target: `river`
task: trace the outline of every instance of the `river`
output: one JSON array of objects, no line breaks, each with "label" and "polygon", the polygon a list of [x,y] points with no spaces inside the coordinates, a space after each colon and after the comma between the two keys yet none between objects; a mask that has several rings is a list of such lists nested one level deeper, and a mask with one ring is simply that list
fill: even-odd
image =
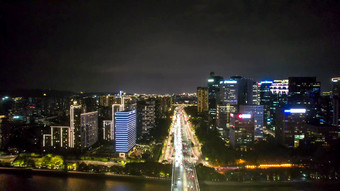
[{"label": "river", "polygon": [[[23,176],[15,174],[8,174],[0,173],[0,191],[157,191],[170,190],[170,183],[160,183],[152,181],[152,182],[140,180],[131,180],[127,181],[107,179],[89,178],[58,177],[44,176],[32,175],[34,176]],[[201,191],[269,191],[273,190],[278,191],[301,191],[338,190],[339,186],[340,185],[322,186],[315,184],[303,184],[295,185],[293,184],[289,186],[250,186],[208,186],[206,185],[201,187]]]}]

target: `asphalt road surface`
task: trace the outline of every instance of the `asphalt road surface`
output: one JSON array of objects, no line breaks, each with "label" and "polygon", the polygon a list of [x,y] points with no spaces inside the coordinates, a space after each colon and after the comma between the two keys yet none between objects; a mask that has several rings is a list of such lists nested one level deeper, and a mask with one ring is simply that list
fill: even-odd
[{"label": "asphalt road surface", "polygon": [[172,154],[171,156],[173,164],[172,186],[171,190],[176,191],[183,191],[181,190],[190,191],[199,191],[199,186],[195,168],[195,163],[197,162],[198,158],[193,148],[194,144],[193,141],[192,133],[185,118],[185,114],[183,109],[183,105],[176,108],[173,120],[173,127],[170,134],[172,133],[174,139],[172,148]]}]

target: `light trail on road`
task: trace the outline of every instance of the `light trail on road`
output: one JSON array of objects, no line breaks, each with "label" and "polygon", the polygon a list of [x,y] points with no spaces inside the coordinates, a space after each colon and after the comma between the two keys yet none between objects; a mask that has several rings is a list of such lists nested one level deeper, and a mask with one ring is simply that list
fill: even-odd
[{"label": "light trail on road", "polygon": [[192,134],[189,133],[190,130],[187,123],[184,119],[185,113],[182,106],[178,106],[175,110],[173,121],[173,127],[172,131],[174,138],[173,148],[175,156],[173,158],[173,163],[172,180],[171,191],[183,191],[181,190],[189,191],[200,191],[195,167],[197,159],[196,154],[194,154],[194,150],[192,147],[193,140],[192,139]]}]

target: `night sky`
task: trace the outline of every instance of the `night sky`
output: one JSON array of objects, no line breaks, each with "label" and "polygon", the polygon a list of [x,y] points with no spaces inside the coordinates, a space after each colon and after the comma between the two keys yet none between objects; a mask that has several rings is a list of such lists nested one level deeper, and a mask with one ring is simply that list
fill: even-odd
[{"label": "night sky", "polygon": [[167,93],[194,92],[197,86],[204,86],[211,70],[222,76],[241,75],[255,80],[270,79],[283,79],[289,76],[315,76],[322,82],[323,90],[328,90],[331,77],[340,76],[340,1],[319,1],[315,0],[297,1],[270,0],[256,1],[249,0],[221,1],[160,1],[99,1],[72,1],[68,2],[50,1],[9,1],[0,1],[0,14],[1,32],[0,40],[1,50],[0,89],[29,89],[37,88],[79,91],[115,91],[120,89],[133,93]]}]

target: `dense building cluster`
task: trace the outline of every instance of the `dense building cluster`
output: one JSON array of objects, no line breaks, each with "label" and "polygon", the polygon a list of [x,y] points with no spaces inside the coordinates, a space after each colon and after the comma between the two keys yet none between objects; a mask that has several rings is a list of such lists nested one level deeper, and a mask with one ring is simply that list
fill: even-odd
[{"label": "dense building cluster", "polygon": [[150,132],[157,124],[157,119],[167,117],[167,112],[170,110],[172,102],[171,96],[167,95],[163,96],[157,95],[135,94],[128,94],[122,91],[115,94],[87,94],[82,92],[75,94],[68,92],[34,91],[27,93],[23,92],[9,93],[2,93],[0,108],[0,149],[9,150],[13,150],[13,152],[21,152],[25,151],[44,152],[70,150],[85,151],[103,143],[114,145],[116,153],[127,153],[135,146],[137,141],[142,138],[147,139],[150,137]]},{"label": "dense building cluster", "polygon": [[242,150],[248,150],[254,142],[264,138],[264,133],[274,136],[279,143],[288,147],[297,147],[301,144],[313,143],[317,142],[326,146],[330,144],[339,138],[339,96],[340,78],[331,78],[332,90],[328,92],[321,93],[321,84],[317,81],[315,77],[289,77],[289,79],[256,81],[239,76],[232,76],[228,78],[217,76],[212,72],[207,81],[207,87],[197,87],[197,108],[199,113],[208,115],[211,128],[215,128],[219,131],[221,138],[233,147]]}]

